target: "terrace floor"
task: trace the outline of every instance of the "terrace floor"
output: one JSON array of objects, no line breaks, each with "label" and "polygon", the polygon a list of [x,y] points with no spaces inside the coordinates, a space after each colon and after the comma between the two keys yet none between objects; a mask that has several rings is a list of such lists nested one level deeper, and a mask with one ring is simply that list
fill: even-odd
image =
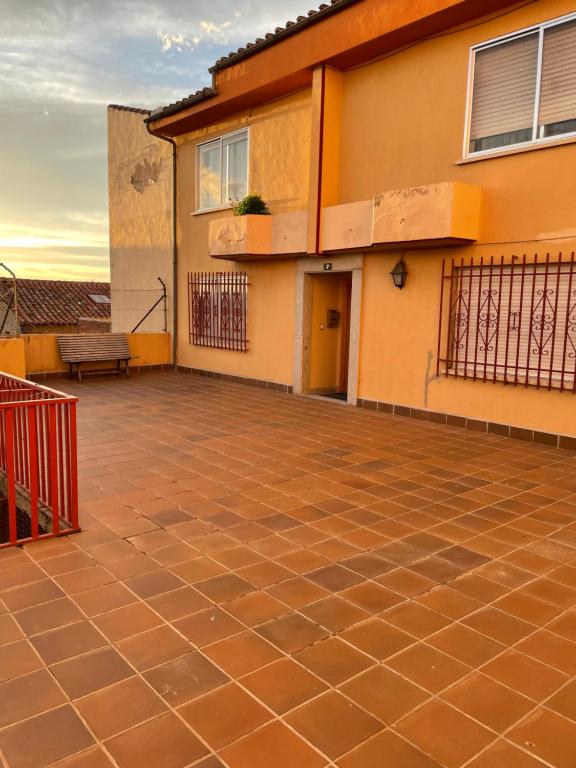
[{"label": "terrace floor", "polygon": [[168,373],[121,379],[104,378],[56,385],[78,395],[82,534],[0,552],[0,759],[7,768],[219,768],[438,768],[575,768],[576,758],[576,455],[537,445],[236,385]]}]

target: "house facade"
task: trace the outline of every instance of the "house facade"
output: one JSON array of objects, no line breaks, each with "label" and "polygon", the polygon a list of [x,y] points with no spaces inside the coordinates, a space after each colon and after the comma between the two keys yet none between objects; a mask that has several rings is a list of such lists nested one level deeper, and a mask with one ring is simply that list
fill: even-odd
[{"label": "house facade", "polygon": [[[365,407],[573,448],[576,431],[576,176],[576,20],[573,3],[563,0],[529,2],[430,0],[409,4],[394,0],[338,0],[215,63],[212,86],[143,118],[150,133],[174,143],[176,158],[176,294],[175,354],[178,367],[219,377],[233,377],[302,394],[326,395]],[[262,196],[271,216],[233,216],[232,203],[250,193]]]}]

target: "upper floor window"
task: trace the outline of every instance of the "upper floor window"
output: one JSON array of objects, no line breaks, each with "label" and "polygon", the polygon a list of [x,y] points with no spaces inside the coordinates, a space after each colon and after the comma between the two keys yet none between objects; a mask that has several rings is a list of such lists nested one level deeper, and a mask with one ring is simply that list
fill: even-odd
[{"label": "upper floor window", "polygon": [[248,130],[242,130],[199,145],[198,150],[198,206],[199,210],[221,207],[241,199],[247,194],[248,180]]},{"label": "upper floor window", "polygon": [[469,154],[493,151],[519,145],[538,143],[565,136],[576,135],[576,17],[571,16],[534,27],[516,34],[475,47],[472,51],[471,105],[467,141]]}]

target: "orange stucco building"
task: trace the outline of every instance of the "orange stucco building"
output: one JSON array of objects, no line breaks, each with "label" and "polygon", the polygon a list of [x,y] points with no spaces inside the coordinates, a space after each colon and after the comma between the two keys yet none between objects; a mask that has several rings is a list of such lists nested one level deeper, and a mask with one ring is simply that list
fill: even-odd
[{"label": "orange stucco building", "polygon": [[[215,63],[212,87],[146,116],[142,125],[160,142],[173,142],[175,233],[174,251],[175,361],[180,368],[220,377],[234,377],[303,394],[329,395],[353,404],[568,447],[576,446],[576,265],[571,254],[576,248],[576,13],[570,0],[542,0],[514,3],[503,0],[338,0]],[[233,216],[232,204],[248,193],[261,195],[272,215]]]}]

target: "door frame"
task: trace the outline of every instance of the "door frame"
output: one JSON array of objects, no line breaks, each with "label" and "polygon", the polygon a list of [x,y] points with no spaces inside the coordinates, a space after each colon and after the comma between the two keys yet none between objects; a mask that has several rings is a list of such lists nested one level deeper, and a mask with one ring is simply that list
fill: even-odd
[{"label": "door frame", "polygon": [[[293,365],[293,392],[300,394],[308,394],[310,378],[310,353],[312,302],[312,275],[348,272],[352,275],[351,295],[349,312],[350,336],[348,351],[348,388],[347,403],[356,405],[358,397],[358,384],[361,304],[363,255],[345,256],[333,256],[327,255],[298,259],[297,264],[296,282],[295,323]],[[328,271],[323,267],[327,262],[333,267]]]}]

